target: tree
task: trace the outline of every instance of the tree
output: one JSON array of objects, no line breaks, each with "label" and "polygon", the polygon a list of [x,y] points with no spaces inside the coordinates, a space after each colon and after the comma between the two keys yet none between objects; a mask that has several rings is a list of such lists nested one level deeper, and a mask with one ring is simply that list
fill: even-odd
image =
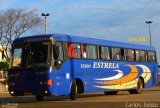
[{"label": "tree", "polygon": [[9,66],[8,62],[0,62],[0,71],[7,71],[8,70]]},{"label": "tree", "polygon": [[25,9],[7,9],[9,10],[1,11],[0,12],[0,44],[2,48],[0,51],[2,53],[3,51],[4,55],[3,53],[4,58],[8,61],[10,61],[10,60],[9,56],[8,51],[10,51],[11,45],[12,44],[14,39],[19,38],[22,34],[31,29],[34,27],[37,27],[42,24],[43,20],[40,18],[38,14],[36,14],[36,10],[29,10],[29,11]]}]

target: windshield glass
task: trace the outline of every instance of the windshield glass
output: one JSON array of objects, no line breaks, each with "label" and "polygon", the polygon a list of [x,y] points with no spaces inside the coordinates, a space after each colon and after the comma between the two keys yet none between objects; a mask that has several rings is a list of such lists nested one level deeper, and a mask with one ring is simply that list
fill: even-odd
[{"label": "windshield glass", "polygon": [[51,61],[50,54],[50,43],[48,42],[36,42],[38,43],[34,43],[19,45],[15,45],[13,48],[13,52],[12,57],[13,55],[12,67],[25,68],[33,68],[44,67],[48,67],[50,64],[50,59]]}]

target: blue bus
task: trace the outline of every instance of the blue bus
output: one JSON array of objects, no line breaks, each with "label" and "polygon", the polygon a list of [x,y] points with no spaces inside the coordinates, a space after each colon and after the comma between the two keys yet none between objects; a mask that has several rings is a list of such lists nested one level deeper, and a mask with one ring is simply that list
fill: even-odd
[{"label": "blue bus", "polygon": [[129,91],[132,94],[138,94],[142,92],[143,88],[148,88],[153,86],[157,84],[158,80],[158,68],[156,56],[156,51],[154,47],[128,43],[118,42],[98,39],[83,37],[67,35],[57,34],[51,34],[47,35],[42,35],[25,37],[19,38],[14,40],[12,47],[12,56],[11,67],[8,72],[8,86],[9,92],[12,96],[16,96],[35,95],[37,101],[42,101],[45,96],[69,96],[71,100],[75,100],[77,95],[78,94],[90,92],[103,92],[107,95],[108,94],[117,94],[118,91],[125,90]]}]

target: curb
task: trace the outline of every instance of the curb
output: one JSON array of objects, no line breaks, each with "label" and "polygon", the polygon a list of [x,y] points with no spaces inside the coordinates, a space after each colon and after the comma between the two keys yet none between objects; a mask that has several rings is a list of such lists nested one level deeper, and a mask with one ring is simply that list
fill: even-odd
[{"label": "curb", "polygon": [[9,92],[7,91],[5,92],[0,92],[0,94],[9,94]]}]

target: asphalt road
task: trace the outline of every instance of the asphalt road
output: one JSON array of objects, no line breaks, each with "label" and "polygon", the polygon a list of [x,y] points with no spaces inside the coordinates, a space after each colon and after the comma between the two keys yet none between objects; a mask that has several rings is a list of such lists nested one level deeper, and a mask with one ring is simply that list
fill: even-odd
[{"label": "asphalt road", "polygon": [[33,96],[21,97],[12,97],[7,94],[0,94],[0,103],[1,103],[0,107],[5,108],[160,108],[160,86],[155,86],[155,87],[147,89],[144,89],[143,93],[141,94],[129,94],[129,92],[125,91],[121,91],[116,95],[105,95],[102,93],[96,93],[79,95],[77,100],[73,101],[72,101],[66,97],[45,97],[44,101],[40,102],[37,102]]}]

